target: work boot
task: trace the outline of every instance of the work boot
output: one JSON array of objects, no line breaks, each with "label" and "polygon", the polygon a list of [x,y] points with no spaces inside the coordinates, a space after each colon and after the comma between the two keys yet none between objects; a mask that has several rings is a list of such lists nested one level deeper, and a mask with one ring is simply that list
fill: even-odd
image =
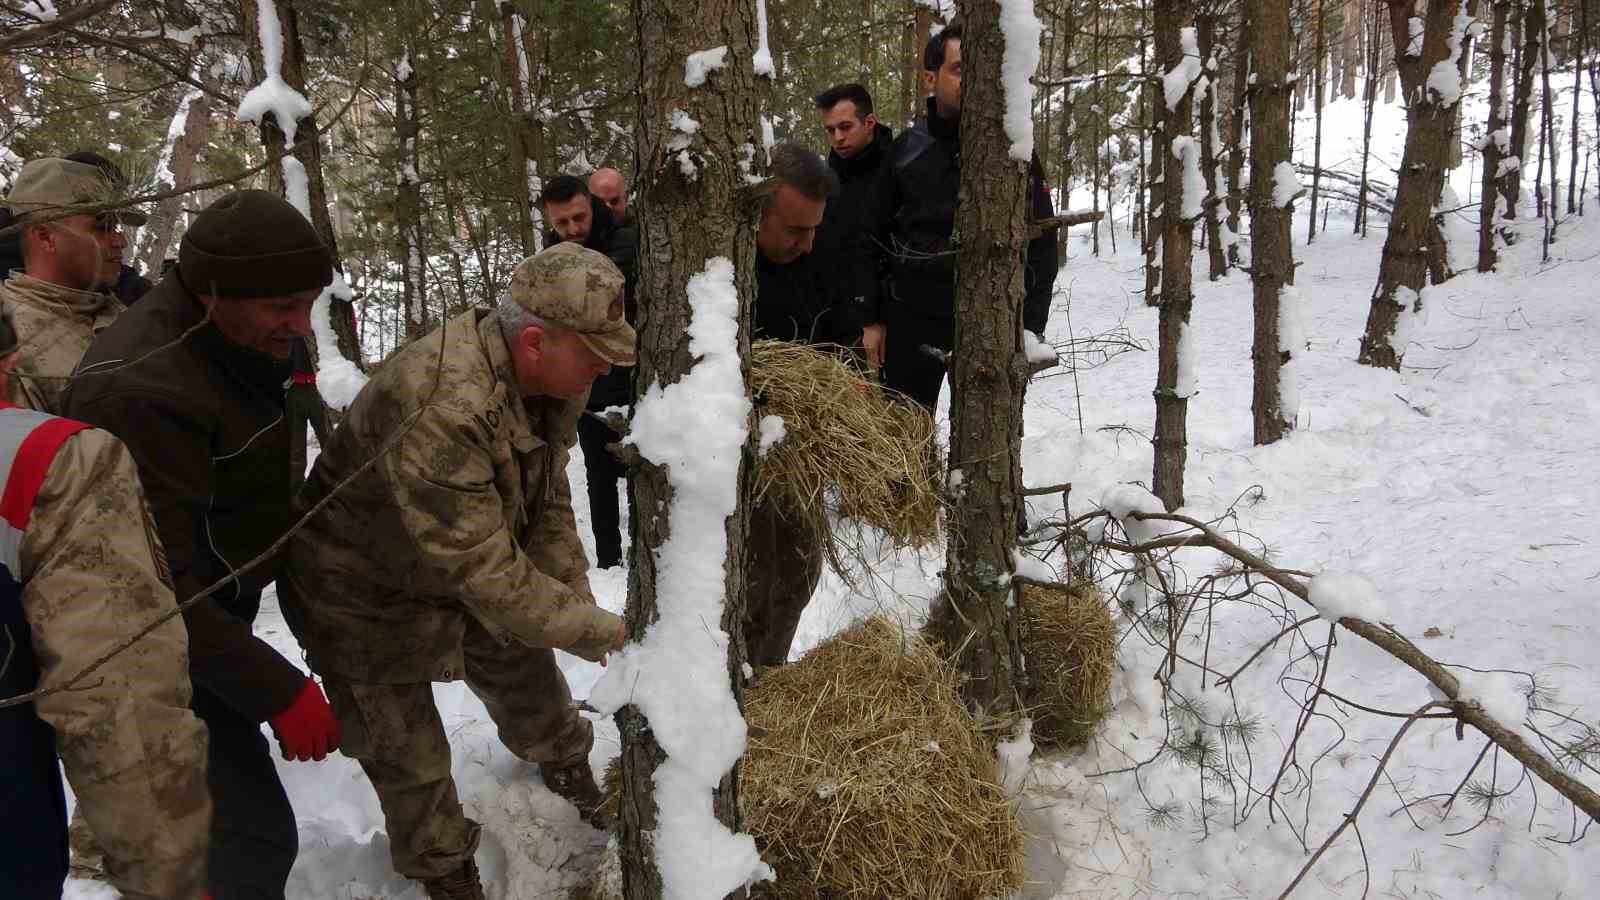
[{"label": "work boot", "polygon": [[421,880],[429,900],[486,900],[474,859],[470,856],[454,871],[446,875]]},{"label": "work boot", "polygon": [[584,820],[598,830],[605,831],[611,828],[611,819],[600,810],[605,799],[587,762],[580,761],[569,766],[541,765],[541,771],[545,785],[553,792],[567,800],[575,806]]}]

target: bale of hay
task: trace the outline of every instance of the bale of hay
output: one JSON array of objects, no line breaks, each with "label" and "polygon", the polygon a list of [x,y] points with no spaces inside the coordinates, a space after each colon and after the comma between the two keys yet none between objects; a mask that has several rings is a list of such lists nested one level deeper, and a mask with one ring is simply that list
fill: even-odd
[{"label": "bale of hay", "polygon": [[1086,741],[1108,710],[1118,631],[1104,596],[1088,586],[1065,590],[1029,584],[1023,587],[1020,608],[1021,645],[1027,667],[1028,687],[1026,699],[1033,722],[1033,737],[1039,744],[1063,747]]},{"label": "bale of hay", "polygon": [[[762,671],[745,689],[745,711],[752,735],[740,769],[740,804],[745,830],[753,835],[778,879],[758,886],[751,896],[773,900],[983,900],[1009,896],[1023,884],[1024,843],[1010,801],[997,781],[994,750],[958,697],[958,675],[931,644],[876,616],[856,624],[787,665]],[[614,761],[604,780],[613,810],[620,791],[620,765]]]},{"label": "bale of hay", "polygon": [[785,437],[770,448],[756,469],[755,500],[774,495],[784,510],[818,533],[817,546],[830,546],[830,561],[842,575],[841,554],[829,527],[828,512],[881,529],[897,547],[922,547],[938,537],[941,458],[934,437],[932,417],[914,401],[892,398],[833,353],[789,342],[759,341],[752,345],[751,380],[759,402],[759,416],[779,415],[784,423]]}]

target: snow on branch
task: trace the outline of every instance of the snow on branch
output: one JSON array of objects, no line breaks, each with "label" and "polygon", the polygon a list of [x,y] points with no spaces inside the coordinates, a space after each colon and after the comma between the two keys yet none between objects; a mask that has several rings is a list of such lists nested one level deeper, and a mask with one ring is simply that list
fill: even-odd
[{"label": "snow on branch", "polygon": [[685,85],[692,88],[699,87],[705,84],[711,72],[721,69],[725,65],[729,47],[724,45],[688,54],[685,64]]},{"label": "snow on branch", "polygon": [[265,72],[262,82],[251,89],[240,103],[236,116],[238,121],[260,125],[265,114],[271,113],[289,145],[294,143],[298,121],[311,115],[313,107],[303,94],[288,85],[281,76],[282,47],[283,36],[281,24],[273,0],[258,0],[258,29]]},{"label": "snow on branch", "polygon": [[1197,81],[1203,73],[1203,66],[1198,47],[1197,32],[1194,27],[1185,27],[1180,30],[1180,40],[1183,54],[1179,62],[1163,75],[1163,88],[1166,107],[1169,112],[1173,112],[1193,83]]},{"label": "snow on branch", "polygon": [[1467,12],[1467,0],[1461,0],[1459,7],[1447,39],[1448,56],[1434,64],[1426,81],[1426,88],[1437,96],[1439,105],[1447,107],[1455,105],[1460,99],[1462,91],[1459,62],[1465,37],[1475,21]]},{"label": "snow on branch", "polygon": [[753,69],[755,74],[765,76],[770,79],[775,77],[775,68],[773,58],[768,43],[768,23],[766,5],[766,0],[756,0],[757,26],[757,47],[753,55]]}]

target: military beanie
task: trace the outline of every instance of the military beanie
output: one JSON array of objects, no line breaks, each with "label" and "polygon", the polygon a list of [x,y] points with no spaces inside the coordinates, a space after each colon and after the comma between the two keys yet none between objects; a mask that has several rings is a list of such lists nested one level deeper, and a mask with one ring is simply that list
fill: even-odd
[{"label": "military beanie", "polygon": [[325,287],[333,280],[332,256],[306,217],[281,197],[263,190],[243,190],[224,196],[203,210],[188,228],[180,244],[178,270],[183,283],[195,294],[238,299],[276,297]]}]

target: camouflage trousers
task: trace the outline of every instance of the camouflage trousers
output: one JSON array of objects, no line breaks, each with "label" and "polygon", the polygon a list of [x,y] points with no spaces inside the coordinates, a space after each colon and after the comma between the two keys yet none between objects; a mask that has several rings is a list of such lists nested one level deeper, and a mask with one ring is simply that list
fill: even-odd
[{"label": "camouflage trousers", "polygon": [[[327,678],[324,685],[343,732],[341,752],[358,760],[374,787],[385,816],[395,871],[418,880],[444,875],[458,868],[477,848],[481,827],[464,815],[452,776],[450,745],[433,698],[432,684],[362,684]],[[579,715],[551,650],[501,644],[470,621],[463,642],[466,684],[483,701],[498,730],[499,739],[515,755],[530,762],[564,766],[585,760],[593,741],[592,725]]]},{"label": "camouflage trousers", "polygon": [[748,538],[747,601],[743,628],[748,662],[755,667],[780,665],[786,662],[799,621],[820,580],[824,554],[815,534],[798,516],[783,509],[780,503],[769,497],[752,509]]}]

